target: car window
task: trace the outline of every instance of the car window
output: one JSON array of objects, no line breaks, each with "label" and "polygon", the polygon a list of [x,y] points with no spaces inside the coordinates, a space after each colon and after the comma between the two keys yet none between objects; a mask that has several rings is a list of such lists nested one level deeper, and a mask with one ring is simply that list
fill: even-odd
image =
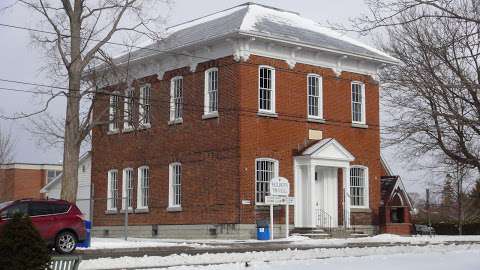
[{"label": "car window", "polygon": [[28,212],[28,207],[27,203],[19,203],[9,207],[0,213],[0,216],[3,218],[12,218],[15,214],[19,213],[23,214],[27,214]]},{"label": "car window", "polygon": [[30,216],[36,216],[53,214],[53,207],[50,206],[52,205],[45,202],[31,202],[29,212]]},{"label": "car window", "polygon": [[52,204],[53,210],[53,211],[55,214],[59,214],[67,212],[68,208],[69,210],[69,205],[67,204]]}]

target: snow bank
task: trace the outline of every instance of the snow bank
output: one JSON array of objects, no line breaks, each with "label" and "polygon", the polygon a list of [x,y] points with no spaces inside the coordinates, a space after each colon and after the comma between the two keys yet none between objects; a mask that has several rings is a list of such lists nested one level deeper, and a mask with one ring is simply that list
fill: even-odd
[{"label": "snow bank", "polygon": [[[250,264],[255,264],[259,262],[272,262],[299,260],[313,260],[338,257],[343,257],[379,255],[391,256],[393,254],[423,254],[435,252],[442,253],[463,250],[473,250],[480,255],[480,245],[437,245],[433,246],[403,246],[383,247],[361,248],[314,249],[308,250],[291,250],[260,252],[234,253],[190,255],[182,254],[160,257],[155,256],[149,257],[147,256],[138,258],[132,257],[110,258],[105,258],[81,261],[80,270],[97,269],[112,269],[126,267],[160,267],[199,264],[239,263],[244,265],[246,261]],[[223,268],[227,270],[233,268]]]},{"label": "snow bank", "polygon": [[[211,247],[205,243],[200,243],[180,241],[172,241],[160,239],[138,238],[130,238],[126,242],[124,239],[112,238],[92,238],[91,243],[91,247],[87,249],[110,249],[133,248],[158,247],[171,247],[180,246],[198,248],[206,248]],[[86,249],[84,248],[78,248],[81,249]]]}]

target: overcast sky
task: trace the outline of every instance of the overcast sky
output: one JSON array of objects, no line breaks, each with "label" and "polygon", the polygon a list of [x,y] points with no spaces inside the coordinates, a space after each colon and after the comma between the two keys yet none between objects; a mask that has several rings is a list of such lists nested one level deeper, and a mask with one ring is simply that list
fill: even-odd
[{"label": "overcast sky", "polygon": [[[20,30],[6,28],[0,26],[0,79],[17,80],[49,84],[48,75],[41,71],[45,60],[42,56],[41,49],[31,45],[29,32]],[[256,1],[256,2],[298,12],[303,16],[325,24],[329,22],[336,23],[348,23],[348,19],[359,15],[367,10],[363,0],[338,0],[334,1],[328,0],[274,0],[269,1]],[[0,122],[2,130],[10,130],[14,136],[16,142],[15,157],[15,162],[50,163],[60,162],[62,157],[61,149],[47,148],[39,145],[26,129],[30,121],[0,121]],[[175,0],[168,16],[168,25],[173,25],[202,16],[246,2],[244,1],[210,0],[199,1],[187,0]],[[41,97],[30,94],[10,92],[0,89],[0,114],[12,114],[16,112],[28,112],[39,108],[43,101]],[[408,190],[422,192],[426,182],[431,181],[429,173],[413,171],[405,166],[397,160],[395,150],[385,150],[384,154],[395,173],[401,174]],[[0,23],[31,27],[37,26],[37,21],[30,11],[20,8],[16,8],[4,13],[0,13]],[[63,113],[64,107],[62,102],[58,101],[51,106],[50,113],[59,114]],[[0,87],[24,89],[35,89],[22,85],[0,82]],[[14,0],[0,0],[0,8],[13,1]],[[361,40],[371,43],[367,37]]]}]

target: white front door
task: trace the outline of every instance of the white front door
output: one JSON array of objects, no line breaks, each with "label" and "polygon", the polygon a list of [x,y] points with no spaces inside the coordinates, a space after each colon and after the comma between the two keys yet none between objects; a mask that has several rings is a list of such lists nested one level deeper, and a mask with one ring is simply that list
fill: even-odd
[{"label": "white front door", "polygon": [[314,194],[312,204],[314,212],[314,220],[316,227],[338,227],[338,179],[337,174],[338,168],[332,167],[326,167],[316,166],[315,171]]}]

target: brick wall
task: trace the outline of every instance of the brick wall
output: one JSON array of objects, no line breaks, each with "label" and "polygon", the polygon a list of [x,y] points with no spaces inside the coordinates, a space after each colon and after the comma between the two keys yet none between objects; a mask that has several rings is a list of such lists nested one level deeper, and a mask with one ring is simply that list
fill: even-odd
[{"label": "brick wall", "polygon": [[[98,127],[93,130],[92,181],[95,187],[95,204],[94,219],[97,226],[123,224],[123,215],[105,215],[107,191],[107,172],[111,169],[118,169],[118,178],[122,180],[122,169],[130,167],[135,169],[146,164],[150,167],[150,191],[149,214],[132,214],[129,218],[130,224],[193,224],[238,223],[238,206],[239,202],[238,181],[239,148],[238,131],[238,99],[235,93],[238,81],[238,65],[230,57],[216,61],[200,64],[193,74],[188,68],[167,72],[159,82],[154,75],[136,84],[135,95],[139,95],[138,86],[145,82],[151,83],[152,127],[144,130],[122,134],[107,135],[107,126]],[[219,96],[220,117],[202,120],[204,84],[204,70],[214,66],[219,67]],[[169,111],[170,78],[181,75],[184,77],[184,107],[182,124],[168,125]],[[169,188],[168,165],[173,162],[182,162],[182,212],[167,212]],[[95,115],[103,114],[108,104],[108,98],[101,98],[95,107]],[[134,191],[137,186],[137,173],[135,173]]]},{"label": "brick wall", "polygon": [[40,192],[40,190],[46,183],[46,177],[45,170],[27,169],[21,169],[14,168],[10,169],[0,169],[0,201],[15,200],[25,198],[43,198],[43,196]]},{"label": "brick wall", "polygon": [[[107,126],[96,127],[93,132],[92,175],[96,199],[94,217],[97,225],[121,225],[122,215],[105,215],[106,206],[107,172],[111,169],[119,169],[118,179],[122,179],[121,172],[123,168],[149,165],[151,172],[150,212],[146,214],[132,214],[129,218],[130,224],[163,224],[254,223],[256,219],[267,215],[263,207],[255,207],[255,157],[270,157],[280,161],[280,174],[291,181],[291,194],[294,194],[293,171],[293,156],[305,146],[309,129],[322,130],[324,138],[334,138],[347,148],[356,158],[353,163],[369,167],[370,213],[351,213],[367,224],[378,224],[378,209],[380,197],[380,175],[379,90],[377,85],[370,77],[344,72],[339,78],[330,70],[298,63],[292,71],[284,61],[255,56],[251,56],[247,62],[237,63],[229,57],[199,65],[194,73],[185,68],[166,73],[162,81],[158,81],[155,76],[143,79],[152,84],[152,128],[124,134],[107,135]],[[277,118],[272,118],[257,116],[258,102],[258,68],[260,64],[276,67],[276,104]],[[306,89],[308,72],[323,75],[324,116],[326,124],[306,122],[307,94]],[[220,118],[202,120],[203,104],[204,70],[213,66],[219,67],[219,84]],[[352,80],[364,81],[366,86],[366,120],[369,127],[365,129],[351,127],[350,84]],[[170,77],[184,75],[184,94],[185,110],[182,124],[168,126]],[[183,212],[171,213],[166,211],[168,204],[168,163],[177,161],[182,163],[182,208]],[[108,97],[100,97],[96,104],[94,114],[107,116]],[[284,209],[277,210],[279,219],[274,222],[283,222]],[[293,206],[290,213],[290,223],[294,221]],[[240,200],[249,200],[251,204],[241,204]]]},{"label": "brick wall", "polygon": [[[379,89],[377,84],[368,76],[359,75],[345,72],[339,78],[329,69],[301,64],[297,64],[292,71],[284,61],[255,56],[251,56],[248,62],[241,64],[240,73],[241,80],[240,95],[240,103],[243,112],[240,116],[240,145],[241,199],[255,200],[254,170],[255,166],[254,161],[256,157],[269,157],[279,160],[280,166],[280,175],[290,180],[292,189],[291,194],[294,194],[293,163],[293,155],[305,147],[308,137],[309,129],[323,130],[323,138],[334,138],[350,151],[356,158],[352,163],[369,167],[369,185],[371,213],[351,213],[359,224],[378,224],[378,209],[380,197],[380,178],[381,174],[380,155],[379,110]],[[268,65],[275,68],[276,84],[276,110],[278,117],[274,118],[257,116],[256,112],[258,107],[258,65]],[[320,74],[323,78],[324,116],[326,124],[307,122],[307,75],[310,73]],[[366,86],[366,123],[369,127],[365,129],[351,128],[351,89],[350,85],[352,80],[363,81]],[[242,205],[242,220],[246,223],[252,223],[255,216],[251,213],[256,210],[254,205]],[[292,224],[294,216],[293,212],[290,216]],[[341,206],[341,196],[339,196],[339,206]]]}]

